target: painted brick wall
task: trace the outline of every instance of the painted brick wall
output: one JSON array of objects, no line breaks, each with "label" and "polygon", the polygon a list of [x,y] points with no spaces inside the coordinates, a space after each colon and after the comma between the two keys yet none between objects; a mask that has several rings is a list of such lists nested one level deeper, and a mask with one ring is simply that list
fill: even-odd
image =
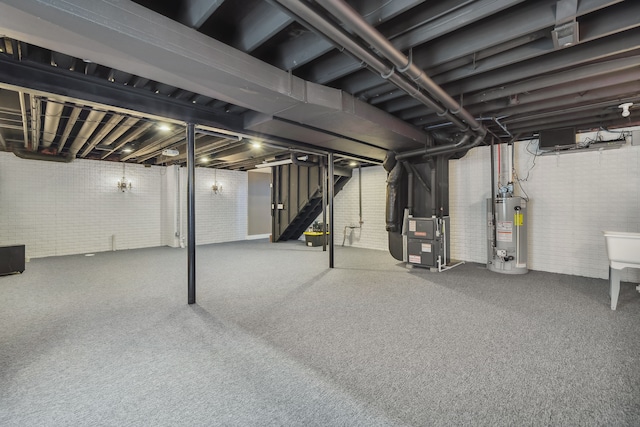
[{"label": "painted brick wall", "polygon": [[[206,168],[196,168],[195,178],[196,182],[195,190],[196,200],[196,244],[205,244],[243,240],[247,238],[248,192],[248,181],[247,172],[224,170],[217,170]],[[182,224],[182,233],[186,245],[187,232],[186,191],[187,173],[186,168],[181,168]],[[213,193],[211,187],[216,179],[222,186],[222,191],[217,194]]]},{"label": "painted brick wall", "polygon": [[[521,179],[529,173],[528,181],[521,183],[531,200],[528,206],[528,263],[530,269],[599,278],[608,278],[608,264],[602,230],[640,232],[640,146],[627,145],[617,149],[535,157],[535,164],[533,168],[534,156],[527,152],[527,142],[516,143],[516,166]],[[452,232],[452,257],[477,262],[486,262],[486,250],[485,199],[490,197],[490,152],[488,146],[474,149],[464,158],[450,163]],[[640,272],[636,269],[624,269],[622,280],[640,282]],[[536,147],[534,143],[528,145],[529,151],[535,151]],[[596,135],[580,135],[582,140]]]},{"label": "painted brick wall", "polygon": [[165,167],[161,172],[161,181],[162,185],[161,198],[161,235],[162,245],[176,247],[180,247],[180,238],[179,234],[180,226],[179,211],[178,188],[180,176],[180,168],[176,165]]},{"label": "painted brick wall", "polygon": [[[538,156],[526,182],[521,183],[531,200],[528,206],[528,263],[529,269],[598,278],[608,278],[608,264],[602,230],[640,232],[640,146],[627,144],[619,149],[583,152],[553,156]],[[489,147],[479,147],[470,151],[464,158],[450,161],[451,256],[455,259],[483,263],[487,261],[486,199],[491,197],[490,160]],[[386,173],[382,167],[363,168],[363,207],[365,223],[361,235],[359,230],[354,231],[353,246],[387,250],[387,234],[384,227]],[[357,170],[354,177],[336,197],[335,214],[336,244],[341,244],[343,226],[358,222]],[[516,166],[521,178],[525,178],[534,161],[534,156],[526,151],[527,142],[516,143]],[[640,269],[624,269],[622,276],[623,281],[640,282]],[[580,139],[593,138],[595,134],[584,134]],[[537,146],[533,143],[527,147],[534,153]],[[605,136],[610,140],[616,136]]]},{"label": "painted brick wall", "polygon": [[68,164],[20,159],[10,153],[1,152],[0,157],[0,244],[26,244],[26,257],[41,257],[113,250],[113,242],[117,250],[161,245],[160,233],[161,167],[146,168],[140,165],[126,165],[126,176],[134,184],[131,192],[120,192],[116,187],[116,183],[122,176],[122,164],[78,159]]},{"label": "painted brick wall", "polygon": [[[386,171],[381,167],[368,167],[362,169],[362,198],[363,224],[361,229],[347,230],[347,237],[345,241],[345,246],[350,246],[388,251],[388,240],[385,226]],[[334,207],[334,222],[335,244],[341,246],[344,236],[344,227],[351,225],[358,226],[359,218],[359,198],[358,169],[354,169],[352,178],[336,196]]]},{"label": "painted brick wall", "polygon": [[485,263],[487,259],[486,232],[487,223],[486,216],[486,199],[491,197],[491,167],[488,147],[481,147],[470,150],[462,159],[449,161],[450,197],[450,214],[451,220],[450,235],[451,255],[452,259]]},{"label": "painted brick wall", "polygon": [[[150,168],[134,164],[126,164],[125,175],[133,184],[132,190],[122,193],[115,187],[123,172],[121,163],[77,159],[68,164],[20,159],[10,153],[0,152],[0,245],[25,244],[28,258],[99,252],[117,250],[167,245],[177,247],[182,242],[175,234],[177,220],[181,224],[183,244],[186,244],[187,228],[186,205],[186,168],[154,166]],[[196,223],[198,244],[242,240],[247,237],[247,195],[248,191],[247,172],[242,172],[196,168]],[[220,194],[213,194],[211,188],[215,175],[224,188]],[[176,207],[178,186],[180,186],[180,206]]]}]

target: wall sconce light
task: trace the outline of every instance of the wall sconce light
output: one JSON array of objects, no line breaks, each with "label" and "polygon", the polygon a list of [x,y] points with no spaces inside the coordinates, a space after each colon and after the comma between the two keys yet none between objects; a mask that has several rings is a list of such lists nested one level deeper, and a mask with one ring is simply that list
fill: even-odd
[{"label": "wall sconce light", "polygon": [[214,169],[214,182],[211,188],[214,194],[218,194],[222,192],[222,184],[217,181],[217,169]]},{"label": "wall sconce light", "polygon": [[634,105],[632,102],[630,102],[626,103],[620,104],[618,108],[620,108],[623,110],[621,114],[623,118],[624,117],[628,117],[630,114],[629,108]]},{"label": "wall sconce light", "polygon": [[117,188],[122,192],[124,192],[128,190],[131,190],[132,186],[132,185],[131,181],[127,180],[125,176],[125,163],[123,163],[123,175],[121,179],[122,180],[119,180],[117,184]]}]

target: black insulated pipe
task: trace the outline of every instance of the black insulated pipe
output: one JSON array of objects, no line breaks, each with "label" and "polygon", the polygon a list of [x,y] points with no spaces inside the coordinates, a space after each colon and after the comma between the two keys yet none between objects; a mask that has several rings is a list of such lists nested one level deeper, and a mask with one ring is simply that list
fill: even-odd
[{"label": "black insulated pipe", "polygon": [[327,227],[326,223],[327,217],[327,167],[323,162],[321,168],[322,192],[322,224],[323,222],[322,230],[323,238],[322,236],[323,247],[323,251],[326,251],[327,247]]},{"label": "black insulated pipe", "polygon": [[187,184],[187,200],[188,246],[188,304],[194,304],[196,301],[196,268],[195,215],[195,124],[189,123],[186,130],[187,148],[187,171],[188,175]]},{"label": "black insulated pipe", "polygon": [[413,173],[414,175],[426,191],[430,193],[431,192],[431,188],[426,182],[421,175],[419,171],[415,168],[413,164],[406,162]]},{"label": "black insulated pipe", "polygon": [[413,215],[413,203],[414,181],[414,170],[409,163],[405,161],[406,162],[402,162],[402,163],[407,171],[408,177],[408,190],[407,207],[409,215]]},{"label": "black insulated pipe", "polygon": [[45,154],[43,153],[31,151],[20,148],[12,149],[13,154],[18,157],[24,159],[33,160],[48,161],[57,162],[68,163],[72,162],[76,157],[70,154],[65,156]]},{"label": "black insulated pipe", "polygon": [[[449,153],[453,151],[458,151],[465,148],[464,147],[470,139],[470,135],[466,134],[457,143],[427,148],[423,148],[396,154],[396,159],[400,161],[408,159],[412,157],[421,156],[426,156]],[[469,149],[481,142],[484,137],[479,136],[475,140],[480,139],[474,144],[469,144]]]},{"label": "black insulated pipe", "polygon": [[329,267],[334,269],[334,181],[334,155],[331,151],[328,155],[328,187],[329,209]]},{"label": "black insulated pipe", "polygon": [[432,217],[435,217],[437,212],[436,203],[437,205],[437,190],[438,186],[436,180],[436,173],[435,162],[431,162],[431,175],[430,173],[431,179],[431,195],[432,213]]},{"label": "black insulated pipe", "polygon": [[402,173],[402,166],[400,162],[395,162],[391,170],[388,171],[386,195],[386,231],[395,232],[399,231],[398,226],[401,221],[398,215],[399,202]]}]

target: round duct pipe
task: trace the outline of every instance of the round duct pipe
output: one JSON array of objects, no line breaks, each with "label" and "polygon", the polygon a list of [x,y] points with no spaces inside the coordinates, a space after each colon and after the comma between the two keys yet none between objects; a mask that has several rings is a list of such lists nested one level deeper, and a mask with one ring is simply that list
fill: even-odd
[{"label": "round duct pipe", "polygon": [[20,158],[25,159],[32,160],[49,161],[56,162],[69,163],[73,161],[75,157],[69,154],[64,156],[47,154],[25,150],[25,149],[16,148],[12,150],[13,154]]}]

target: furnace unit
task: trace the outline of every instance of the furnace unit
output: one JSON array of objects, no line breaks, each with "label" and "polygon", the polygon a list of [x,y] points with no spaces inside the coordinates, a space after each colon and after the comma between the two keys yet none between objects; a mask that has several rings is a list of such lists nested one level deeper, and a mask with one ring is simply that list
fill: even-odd
[{"label": "furnace unit", "polygon": [[407,262],[411,265],[432,268],[437,268],[440,270],[445,267],[450,258],[450,254],[448,233],[450,221],[449,217],[437,218],[417,218],[409,217],[407,220],[407,228],[406,232],[407,244]]}]

